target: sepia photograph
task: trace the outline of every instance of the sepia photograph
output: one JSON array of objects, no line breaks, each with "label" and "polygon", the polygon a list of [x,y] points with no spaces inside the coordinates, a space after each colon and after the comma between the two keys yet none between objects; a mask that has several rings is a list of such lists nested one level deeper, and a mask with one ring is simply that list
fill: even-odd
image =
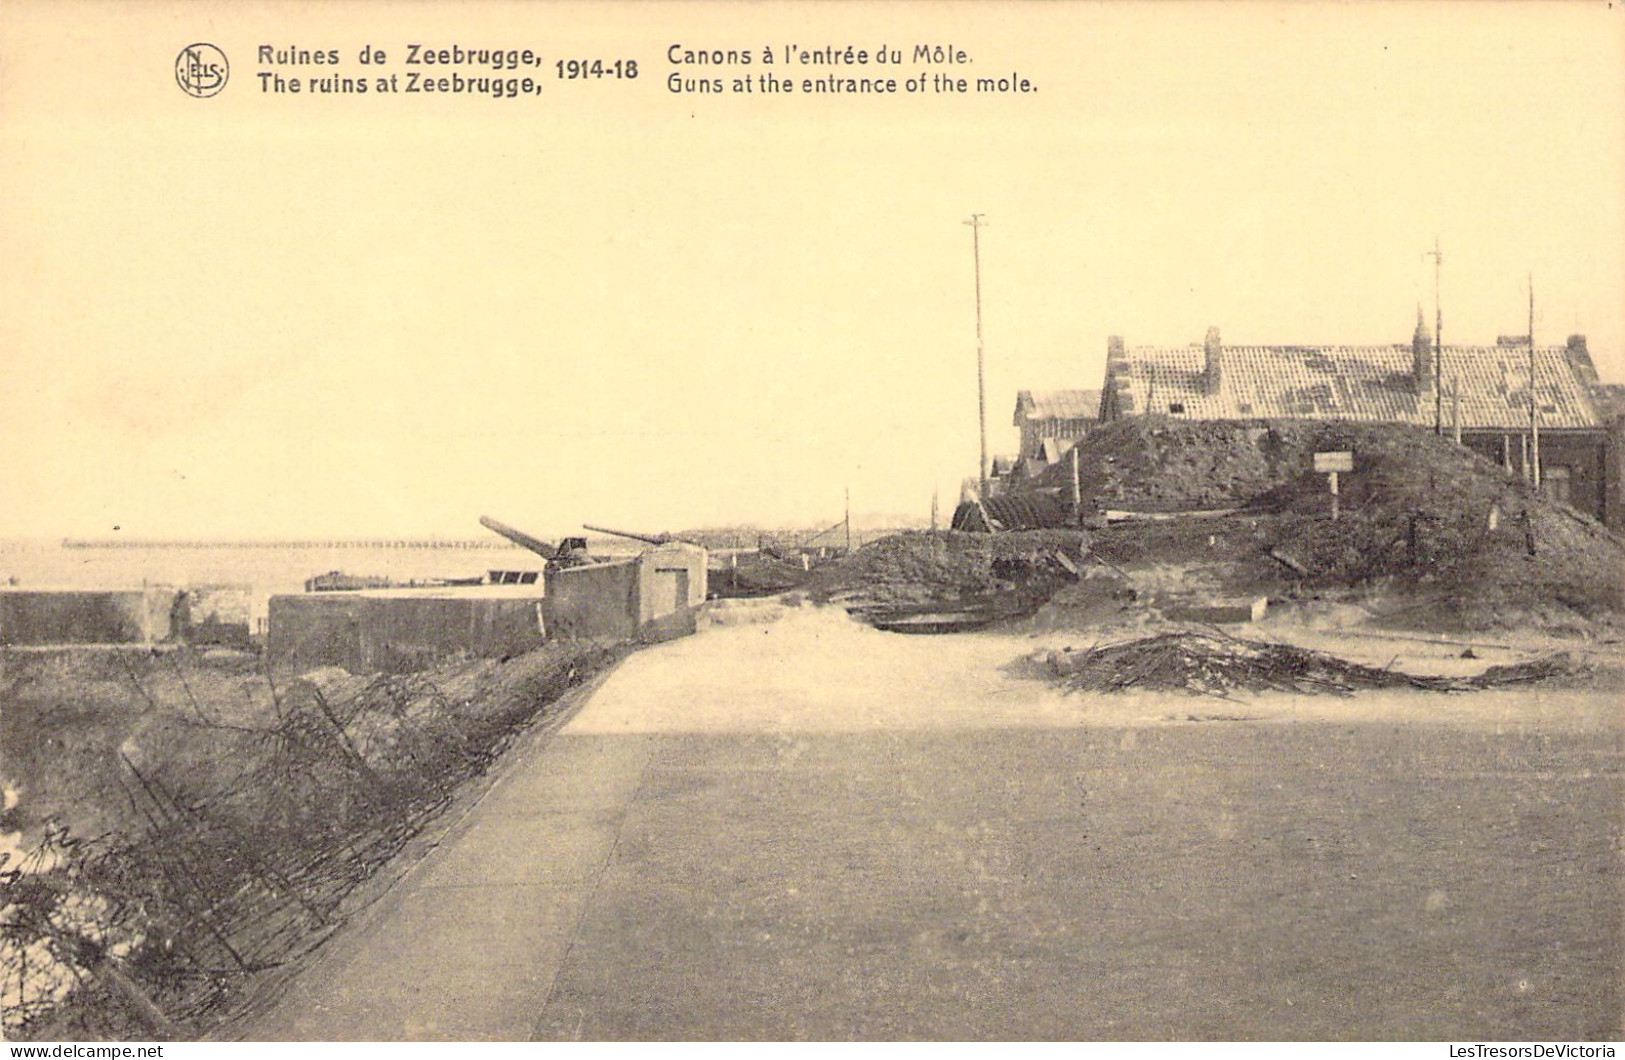
[{"label": "sepia photograph", "polygon": [[[1417,1043],[1436,1056],[1613,1056],[1625,1026],[1625,18],[1618,1],[544,0],[9,0],[0,15],[0,1027],[10,1057],[216,1055],[282,1042],[822,1042]],[[44,1052],[65,1043],[145,1043],[137,1053]]]}]

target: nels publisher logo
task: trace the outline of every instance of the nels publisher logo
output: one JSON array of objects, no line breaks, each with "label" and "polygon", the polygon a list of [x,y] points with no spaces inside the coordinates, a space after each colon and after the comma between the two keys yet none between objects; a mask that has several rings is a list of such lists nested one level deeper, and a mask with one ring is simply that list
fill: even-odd
[{"label": "nels publisher logo", "polygon": [[229,77],[229,64],[224,53],[215,45],[207,43],[194,43],[182,49],[175,62],[175,78],[180,88],[188,94],[197,98],[207,98],[215,95],[223,89]]}]

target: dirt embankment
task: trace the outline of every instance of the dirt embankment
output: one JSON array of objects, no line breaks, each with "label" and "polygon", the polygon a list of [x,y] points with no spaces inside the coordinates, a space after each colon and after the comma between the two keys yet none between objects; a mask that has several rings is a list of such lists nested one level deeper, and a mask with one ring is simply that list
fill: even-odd
[{"label": "dirt embankment", "polygon": [[903,614],[944,609],[974,609],[1005,617],[1031,612],[1080,569],[1088,534],[1074,530],[1040,530],[990,535],[952,531],[900,533],[871,543],[848,556],[815,570],[806,586],[816,599],[840,603],[859,614]]},{"label": "dirt embankment", "polygon": [[[1120,567],[1140,569],[1169,564],[1218,593],[1265,593],[1287,598],[1324,595],[1361,598],[1396,624],[1477,628],[1529,626],[1581,630],[1614,622],[1625,607],[1625,543],[1590,518],[1543,497],[1495,463],[1426,430],[1385,425],[1293,422],[1242,424],[1138,418],[1105,425],[1080,443],[1080,474],[1086,507],[1146,512],[1240,509],[1219,517],[1100,525],[1092,539],[1096,555]],[[1333,520],[1326,476],[1311,471],[1314,452],[1352,451],[1356,470],[1341,476],[1338,519]],[[1062,467],[1037,480],[1040,487],[1071,488],[1059,479]]]}]

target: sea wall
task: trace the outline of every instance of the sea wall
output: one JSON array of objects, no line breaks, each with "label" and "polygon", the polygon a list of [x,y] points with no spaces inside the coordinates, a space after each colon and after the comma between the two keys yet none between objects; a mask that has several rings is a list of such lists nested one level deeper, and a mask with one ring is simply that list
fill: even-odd
[{"label": "sea wall", "polygon": [[327,665],[338,666],[355,673],[412,671],[454,654],[489,657],[520,653],[542,644],[545,635],[542,600],[538,593],[420,592],[401,591],[280,594],[269,599],[267,650],[272,662],[306,669]]},{"label": "sea wall", "polygon": [[423,668],[456,653],[488,657],[514,654],[539,645],[545,637],[617,641],[662,640],[693,633],[706,592],[706,551],[696,546],[677,543],[652,548],[630,560],[548,570],[541,585],[484,586],[471,588],[367,590],[276,595],[268,601],[267,652],[274,663],[304,669],[332,665],[354,672],[403,672]]},{"label": "sea wall", "polygon": [[46,590],[0,589],[0,645],[13,646],[68,644],[115,644],[150,643],[163,640],[170,636],[171,609],[177,596],[175,589],[89,590]]}]

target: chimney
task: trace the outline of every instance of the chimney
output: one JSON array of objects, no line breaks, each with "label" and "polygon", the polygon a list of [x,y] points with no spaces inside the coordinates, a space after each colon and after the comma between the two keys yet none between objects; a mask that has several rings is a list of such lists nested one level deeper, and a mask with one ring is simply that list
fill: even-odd
[{"label": "chimney", "polygon": [[1413,369],[1412,374],[1414,387],[1418,394],[1430,391],[1434,383],[1433,349],[1432,339],[1424,320],[1422,309],[1418,305],[1416,326],[1412,339]]},{"label": "chimney", "polygon": [[1222,348],[1219,329],[1215,327],[1208,327],[1204,342],[1204,390],[1209,395],[1214,395],[1219,392],[1222,382]]},{"label": "chimney", "polygon": [[1127,370],[1124,340],[1121,336],[1113,335],[1108,337],[1108,352],[1099,418],[1104,421],[1114,420],[1123,412],[1118,397],[1118,380]]},{"label": "chimney", "polygon": [[1583,381],[1590,385],[1597,385],[1600,381],[1597,371],[1588,351],[1586,338],[1582,333],[1568,336],[1566,347],[1567,358]]}]

